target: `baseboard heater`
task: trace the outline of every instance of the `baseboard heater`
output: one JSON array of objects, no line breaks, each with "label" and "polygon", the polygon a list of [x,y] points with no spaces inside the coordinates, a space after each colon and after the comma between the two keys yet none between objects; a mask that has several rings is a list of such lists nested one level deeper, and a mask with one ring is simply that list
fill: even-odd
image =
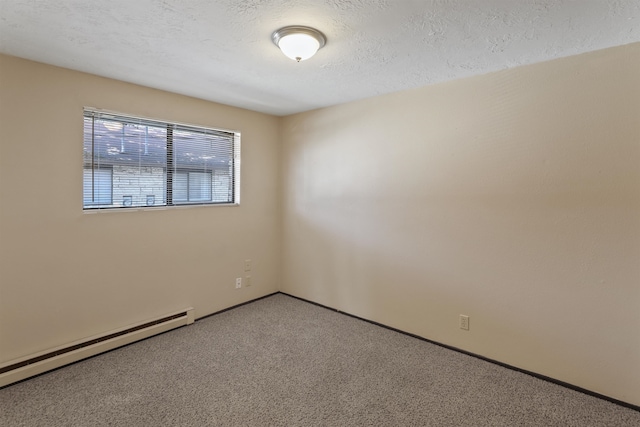
[{"label": "baseboard heater", "polygon": [[0,387],[5,386],[42,373],[101,353],[169,330],[193,323],[195,314],[193,307],[158,318],[142,322],[58,347],[25,357],[13,360],[0,365]]}]

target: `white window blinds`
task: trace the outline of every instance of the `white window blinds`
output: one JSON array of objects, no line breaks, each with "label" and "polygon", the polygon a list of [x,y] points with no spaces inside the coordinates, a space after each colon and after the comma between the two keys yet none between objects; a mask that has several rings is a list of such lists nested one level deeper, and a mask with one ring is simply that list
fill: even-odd
[{"label": "white window blinds", "polygon": [[238,204],[239,200],[240,137],[239,133],[139,118],[89,109],[84,109],[83,209],[100,209],[201,204]]}]

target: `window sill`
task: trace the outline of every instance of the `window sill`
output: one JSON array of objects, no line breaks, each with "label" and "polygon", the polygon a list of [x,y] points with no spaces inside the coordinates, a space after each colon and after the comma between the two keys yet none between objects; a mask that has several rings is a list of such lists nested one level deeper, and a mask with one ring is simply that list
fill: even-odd
[{"label": "window sill", "polygon": [[220,203],[218,204],[191,204],[168,206],[130,207],[100,208],[95,208],[83,209],[83,214],[95,214],[119,212],[129,212],[152,211],[159,211],[181,209],[201,208],[222,207],[233,207],[240,206],[240,203]]}]

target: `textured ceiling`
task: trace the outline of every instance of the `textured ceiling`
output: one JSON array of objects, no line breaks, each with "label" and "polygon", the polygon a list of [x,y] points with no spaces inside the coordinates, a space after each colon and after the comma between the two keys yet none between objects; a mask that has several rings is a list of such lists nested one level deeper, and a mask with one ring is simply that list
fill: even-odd
[{"label": "textured ceiling", "polygon": [[[614,46],[640,41],[640,0],[212,0],[0,0],[0,52],[25,58],[267,113],[283,115],[401,90]],[[294,24],[315,27],[327,35],[327,45],[309,60],[297,64],[286,57],[271,43],[270,34],[279,27]]]}]

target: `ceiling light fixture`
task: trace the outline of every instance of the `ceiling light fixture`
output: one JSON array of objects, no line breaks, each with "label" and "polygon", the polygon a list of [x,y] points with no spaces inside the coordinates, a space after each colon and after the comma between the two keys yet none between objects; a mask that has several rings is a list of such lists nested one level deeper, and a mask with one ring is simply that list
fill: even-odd
[{"label": "ceiling light fixture", "polygon": [[319,31],[313,28],[302,26],[288,26],[278,29],[273,33],[271,38],[275,45],[279,47],[286,56],[298,62],[305,60],[311,57],[321,48],[326,44],[326,37]]}]

